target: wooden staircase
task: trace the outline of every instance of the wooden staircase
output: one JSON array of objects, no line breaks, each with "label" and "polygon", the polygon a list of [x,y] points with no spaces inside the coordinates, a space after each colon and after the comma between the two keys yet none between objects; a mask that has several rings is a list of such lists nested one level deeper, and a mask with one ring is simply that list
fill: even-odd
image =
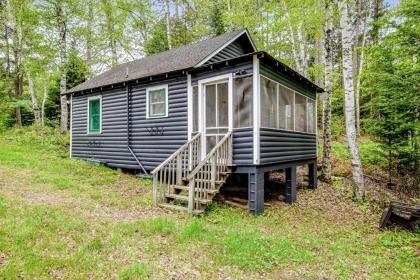
[{"label": "wooden staircase", "polygon": [[211,202],[232,171],[232,136],[229,131],[206,156],[201,162],[201,134],[198,134],[186,143],[160,165],[151,172],[153,176],[153,198],[155,205],[166,208],[178,210],[187,211],[193,214],[201,214],[204,210]]}]

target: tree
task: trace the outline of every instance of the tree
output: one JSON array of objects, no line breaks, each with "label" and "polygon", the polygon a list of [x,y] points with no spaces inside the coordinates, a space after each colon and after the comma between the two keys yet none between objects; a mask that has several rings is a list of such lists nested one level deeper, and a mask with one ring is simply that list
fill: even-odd
[{"label": "tree", "polygon": [[417,56],[420,51],[418,40],[420,33],[418,17],[420,13],[420,5],[418,1],[410,0],[403,0],[395,12],[390,14],[377,24],[378,32],[383,29],[388,31],[379,44],[369,47],[366,54],[366,69],[363,76],[362,87],[364,91],[371,94],[363,96],[366,103],[365,112],[369,109],[374,108],[374,114],[366,119],[366,131],[370,134],[376,136],[381,143],[388,163],[388,169],[389,183],[392,184],[393,175],[412,173],[416,179],[412,187],[418,191],[420,172],[420,99],[419,93],[420,69]]},{"label": "tree", "polygon": [[359,199],[363,198],[365,193],[364,186],[364,181],[361,161],[360,159],[359,150],[356,133],[355,116],[354,82],[353,71],[352,48],[352,41],[353,43],[352,35],[351,8],[349,3],[345,0],[340,0],[339,5],[341,14],[340,19],[341,36],[342,46],[342,60],[343,84],[345,96],[345,111],[346,133],[350,156],[354,186],[354,195]]},{"label": "tree", "polygon": [[322,125],[323,129],[323,146],[322,169],[322,173],[321,177],[328,182],[331,180],[331,141],[332,143],[331,134],[331,100],[333,84],[333,56],[332,52],[333,28],[333,6],[331,2],[327,0],[325,3],[326,21],[324,30],[325,36],[324,42],[325,66],[325,83],[324,81],[325,92],[322,98],[322,103],[323,121]]}]

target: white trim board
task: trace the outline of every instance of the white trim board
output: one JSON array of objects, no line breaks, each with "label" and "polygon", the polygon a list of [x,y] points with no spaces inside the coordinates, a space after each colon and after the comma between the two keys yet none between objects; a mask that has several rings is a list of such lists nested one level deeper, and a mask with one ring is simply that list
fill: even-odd
[{"label": "white trim board", "polygon": [[197,64],[197,65],[194,66],[194,68],[197,68],[203,65],[208,61],[233,42],[244,34],[246,34],[255,52],[257,51],[257,49],[248,31],[245,29],[233,38],[220,47]]},{"label": "white trim board", "polygon": [[259,60],[257,55],[253,55],[253,164],[259,164],[260,158],[260,124],[261,126],[260,119],[260,83],[259,64]]},{"label": "white trim board", "polygon": [[71,94],[70,97],[70,142],[69,153],[69,157],[72,158],[72,149],[73,143],[72,139],[73,133],[73,127],[72,123],[73,117],[73,94]]}]

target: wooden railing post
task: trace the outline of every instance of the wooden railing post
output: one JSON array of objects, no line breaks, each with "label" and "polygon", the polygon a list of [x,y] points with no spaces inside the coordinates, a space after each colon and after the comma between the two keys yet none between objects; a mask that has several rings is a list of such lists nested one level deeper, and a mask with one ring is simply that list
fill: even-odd
[{"label": "wooden railing post", "polygon": [[195,180],[193,179],[194,180],[190,180],[189,185],[189,190],[188,207],[188,212],[193,213],[194,207],[194,200],[195,184]]},{"label": "wooden railing post", "polygon": [[181,185],[182,181],[182,156],[181,158],[182,153],[178,155],[176,161],[176,184]]},{"label": "wooden railing post", "polygon": [[158,200],[157,196],[158,190],[158,184],[157,186],[158,182],[157,177],[155,174],[153,177],[153,188],[152,192],[153,198],[153,203],[156,207],[158,204]]},{"label": "wooden railing post", "polygon": [[215,154],[216,155],[211,158],[211,189],[215,189],[216,183],[216,175],[217,175],[216,171],[217,165],[216,166],[217,160],[217,155],[220,153],[216,152]]}]

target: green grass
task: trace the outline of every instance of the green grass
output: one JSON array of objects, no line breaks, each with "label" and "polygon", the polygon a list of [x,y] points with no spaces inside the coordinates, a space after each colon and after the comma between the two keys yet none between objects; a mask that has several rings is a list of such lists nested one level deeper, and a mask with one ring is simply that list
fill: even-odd
[{"label": "green grass", "polygon": [[297,204],[291,205],[284,204],[267,209],[263,216],[253,217],[243,210],[216,204],[203,217],[192,217],[185,214],[165,212],[151,207],[151,182],[101,166],[95,166],[79,160],[68,158],[66,150],[67,140],[52,131],[28,129],[8,132],[0,135],[0,279],[50,279],[54,278],[75,279],[169,279],[214,279],[230,277],[234,279],[273,278],[285,278],[284,275],[294,275],[298,278],[318,278],[322,275],[332,278],[347,279],[419,279],[420,259],[418,255],[420,240],[418,235],[402,231],[379,231],[376,227],[379,215],[341,195],[341,186],[330,187],[322,185],[317,191],[299,191]]}]

